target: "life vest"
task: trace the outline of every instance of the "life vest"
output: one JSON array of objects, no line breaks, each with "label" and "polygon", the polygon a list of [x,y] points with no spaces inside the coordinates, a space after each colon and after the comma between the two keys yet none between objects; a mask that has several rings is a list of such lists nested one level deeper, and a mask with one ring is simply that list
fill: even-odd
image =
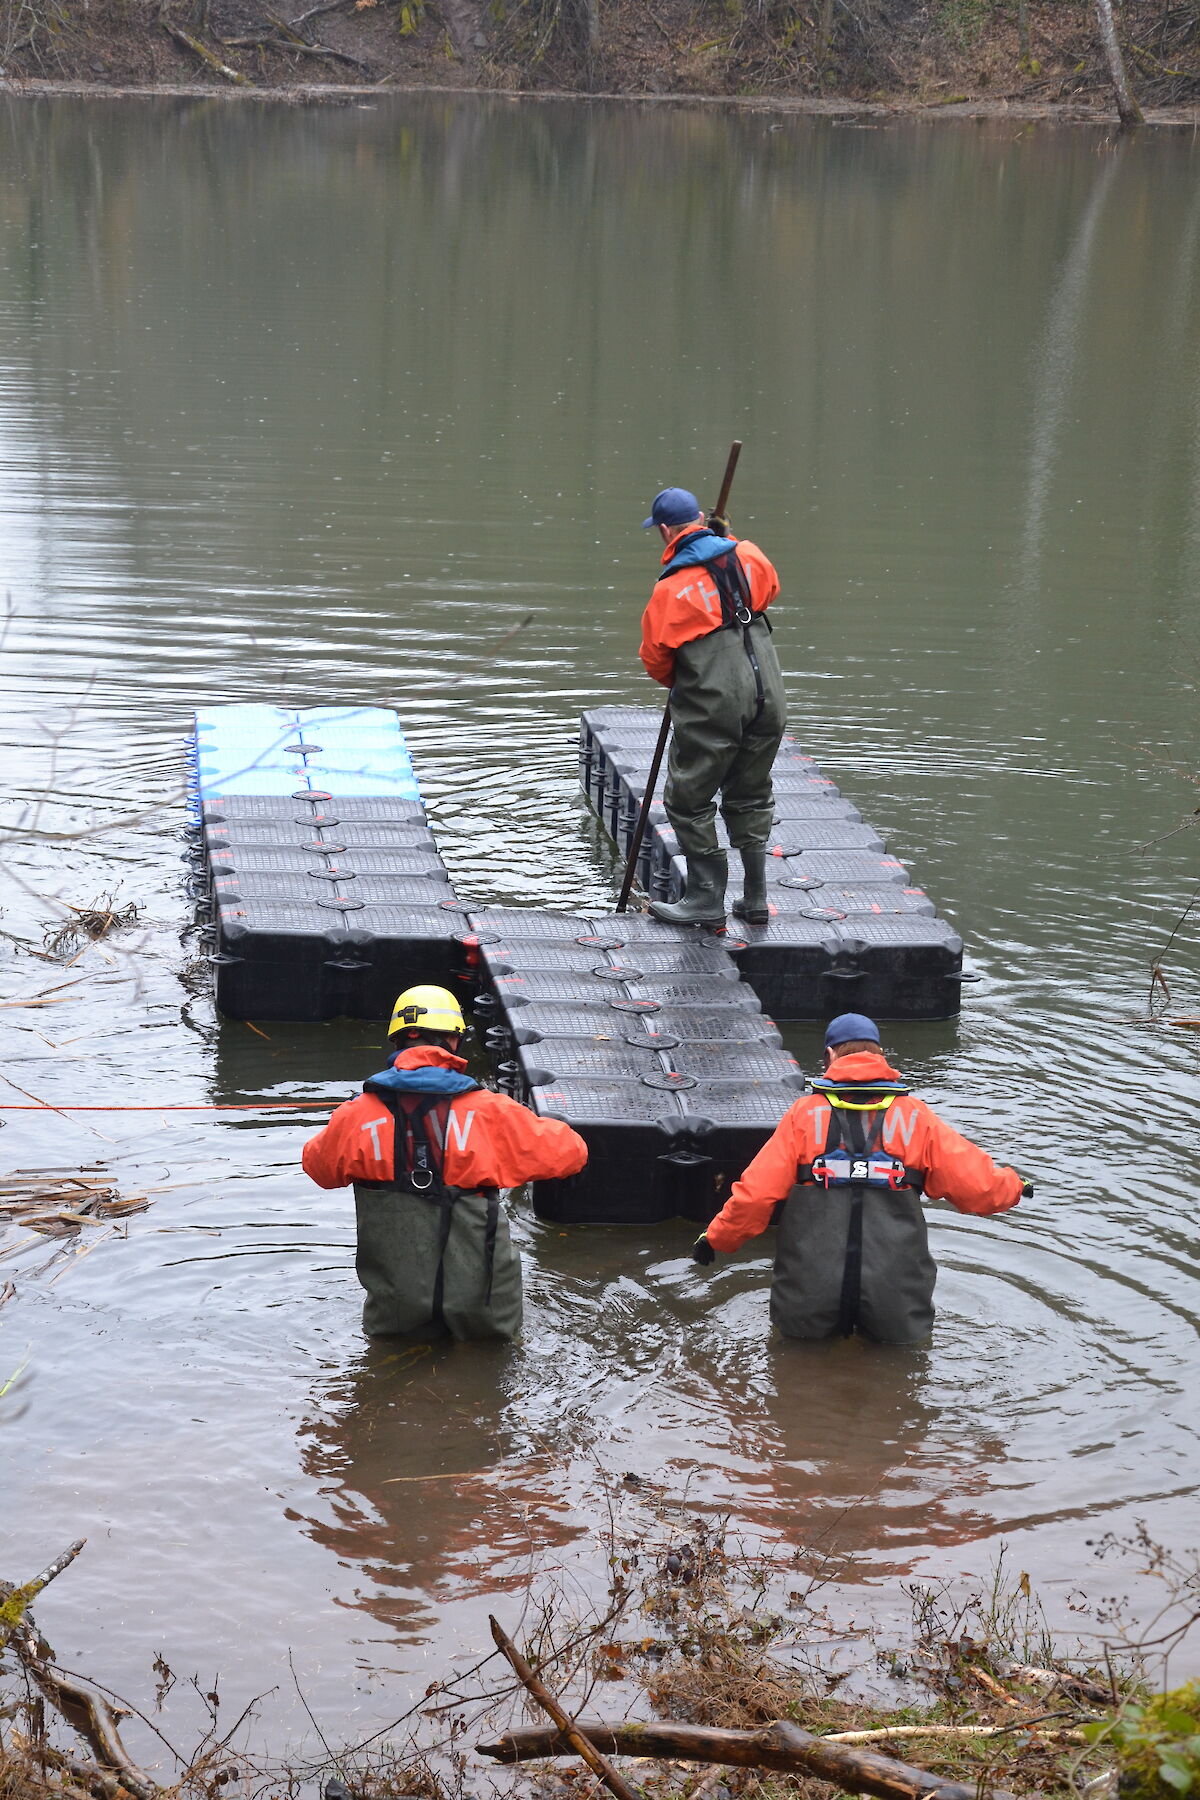
[{"label": "life vest", "polygon": [[838,1327],[840,1335],[851,1336],[857,1323],[862,1281],[864,1204],[868,1192],[922,1192],[924,1172],[883,1151],[881,1141],[887,1111],[897,1098],[909,1091],[902,1082],[867,1084],[857,1087],[815,1079],[810,1085],[830,1102],[830,1119],[824,1150],[811,1162],[797,1167],[797,1182],[803,1186],[818,1186],[828,1190],[850,1190],[850,1205]]},{"label": "life vest", "polygon": [[[451,1230],[454,1203],[467,1191],[444,1181],[445,1147],[452,1103],[459,1095],[403,1093],[368,1081],[363,1088],[386,1107],[394,1121],[393,1176],[386,1182],[360,1181],[357,1185],[369,1188],[395,1188],[426,1200],[442,1209],[433,1300],[434,1323],[443,1324],[444,1261]],[[485,1253],[487,1280],[485,1303],[491,1300],[499,1210],[499,1191],[495,1188],[479,1189],[486,1201]]]},{"label": "life vest", "polygon": [[714,535],[705,527],[700,527],[677,540],[671,560],[663,567],[659,579],[687,568],[701,568],[709,575],[717,589],[721,607],[722,621],[716,630],[741,629],[743,638],[743,646],[754,676],[756,687],[756,720],[766,703],[761,671],[750,632],[756,617],[761,617],[768,630],[772,629],[765,613],[755,614],[749,580],[735,549],[722,550],[714,557],[697,561],[681,553],[702,537]]}]

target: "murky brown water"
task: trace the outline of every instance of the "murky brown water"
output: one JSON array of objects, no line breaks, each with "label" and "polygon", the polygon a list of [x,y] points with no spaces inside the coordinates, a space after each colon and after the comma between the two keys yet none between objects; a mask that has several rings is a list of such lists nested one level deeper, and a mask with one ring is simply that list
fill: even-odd
[{"label": "murky brown water", "polygon": [[[0,541],[15,614],[3,649],[5,820],[78,836],[8,839],[3,900],[3,1078],[44,1099],[164,1109],[104,1116],[3,1112],[6,1164],[24,1170],[102,1161],[125,1191],[161,1187],[152,1209],[59,1277],[47,1243],[0,1262],[18,1292],[0,1313],[2,1373],[30,1361],[1,1414],[8,1575],[25,1576],[77,1534],[89,1548],[39,1613],[63,1660],[145,1695],[154,1651],[241,1702],[264,1689],[262,1740],[312,1740],[287,1661],[331,1737],[373,1730],[405,1710],[453,1656],[482,1650],[490,1605],[512,1617],[533,1569],[566,1583],[580,1606],[602,1589],[606,1491],[628,1471],[698,1508],[729,1510],[747,1538],[830,1557],[842,1614],[903,1616],[902,1580],[986,1573],[1003,1542],[1064,1619],[1076,1591],[1151,1590],[1097,1566],[1090,1541],[1141,1519],[1168,1545],[1196,1543],[1196,1035],[1145,1019],[1149,966],[1194,886],[1195,837],[1139,853],[1194,806],[1200,499],[1200,205],[1193,139],[1011,126],[854,126],[753,115],[415,98],[307,112],[283,105],[9,101],[0,113]],[[410,733],[442,846],[460,892],[482,901],[602,905],[614,895],[612,859],[577,794],[573,741],[581,704],[655,699],[634,658],[652,560],[639,520],[663,482],[712,487],[733,434],[747,439],[734,515],[783,571],[778,640],[798,733],[960,926],[981,976],[958,1025],[909,1025],[888,1034],[901,1066],[952,1121],[1037,1178],[1036,1201],[994,1222],[933,1213],[940,1321],[928,1352],[778,1344],[767,1336],[765,1256],[693,1270],[688,1227],[563,1232],[518,1215],[528,1266],[528,1331],[517,1350],[456,1348],[416,1362],[358,1336],[351,1198],[310,1188],[297,1166],[305,1116],[169,1112],[175,1104],[345,1095],[379,1060],[369,1027],[251,1028],[214,1017],[181,889],[180,745],[193,704],[259,698],[396,704]],[[62,908],[111,892],[144,908],[140,927],[66,970],[30,955]],[[1200,1014],[1194,934],[1167,956],[1173,1015]],[[795,1027],[788,1042],[813,1067],[819,1034]]]}]

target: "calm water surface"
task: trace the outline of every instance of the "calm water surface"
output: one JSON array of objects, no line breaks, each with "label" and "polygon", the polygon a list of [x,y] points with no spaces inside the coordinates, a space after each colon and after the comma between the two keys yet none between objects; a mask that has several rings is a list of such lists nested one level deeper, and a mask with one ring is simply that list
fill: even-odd
[{"label": "calm water surface", "polygon": [[[902,1581],[985,1576],[1003,1543],[1064,1620],[1079,1593],[1126,1591],[1144,1615],[1152,1586],[1096,1563],[1093,1541],[1141,1520],[1168,1546],[1197,1543],[1196,1035],[1165,1021],[1200,1014],[1196,938],[1185,929],[1164,960],[1171,999],[1148,1018],[1149,969],[1195,885],[1195,837],[1169,834],[1196,802],[1200,539],[1200,153],[1189,136],[1006,125],[860,125],[695,111],[412,97],[335,107],[9,100],[0,111],[0,543],[12,610],[2,658],[4,785],[6,839],[1,948],[4,1095],[164,1109],[106,1116],[3,1112],[6,1165],[26,1171],[101,1163],[127,1193],[160,1188],[152,1209],[63,1273],[49,1242],[5,1256],[0,1374],[30,1359],[2,1421],[6,1575],[24,1578],[76,1535],[90,1544],[38,1615],[64,1660],[145,1696],[154,1652],[242,1703],[265,1688],[260,1735],[276,1744],[312,1737],[296,1684],[333,1738],[386,1724],[456,1657],[481,1653],[491,1606],[513,1621],[530,1579],[564,1582],[580,1607],[603,1590],[607,1496],[635,1473],[643,1496],[731,1514],[742,1537],[822,1564],[841,1616],[903,1617]],[[688,1262],[689,1227],[564,1232],[517,1215],[528,1271],[527,1333],[515,1350],[452,1348],[417,1362],[359,1337],[351,1198],[310,1188],[297,1166],[308,1115],[170,1113],[172,1104],[342,1097],[379,1061],[372,1027],[252,1027],[215,1018],[181,883],[180,745],[194,704],[255,699],[396,705],[411,735],[441,845],[460,893],[483,902],[604,906],[615,894],[613,860],[577,794],[573,739],[582,704],[655,700],[634,656],[653,553],[638,528],[650,494],[670,481],[712,491],[730,437],[746,439],[733,519],[781,568],[778,638],[797,733],[956,921],[980,976],[959,1023],[899,1027],[887,1042],[911,1078],[951,1121],[1037,1178],[1036,1200],[993,1222],[933,1211],[940,1319],[928,1351],[778,1344],[767,1334],[767,1258],[751,1248],[705,1275]],[[66,968],[33,955],[64,909],[110,893],[143,909],[139,927]],[[797,1026],[788,1042],[811,1069],[819,1035]]]}]

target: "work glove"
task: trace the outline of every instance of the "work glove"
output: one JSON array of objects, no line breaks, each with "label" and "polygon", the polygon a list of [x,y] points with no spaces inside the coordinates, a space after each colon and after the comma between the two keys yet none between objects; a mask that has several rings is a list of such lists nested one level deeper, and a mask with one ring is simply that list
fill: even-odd
[{"label": "work glove", "polygon": [[708,529],[718,536],[725,537],[731,536],[728,520],[714,512],[707,515],[705,523]]},{"label": "work glove", "polygon": [[694,1243],[691,1254],[693,1261],[701,1265],[710,1265],[715,1261],[716,1251],[704,1233]]},{"label": "work glove", "polygon": [[1029,1198],[1033,1196],[1034,1190],[1033,1183],[1028,1178],[1020,1177],[1022,1184],[1020,1194],[1022,1198]]}]

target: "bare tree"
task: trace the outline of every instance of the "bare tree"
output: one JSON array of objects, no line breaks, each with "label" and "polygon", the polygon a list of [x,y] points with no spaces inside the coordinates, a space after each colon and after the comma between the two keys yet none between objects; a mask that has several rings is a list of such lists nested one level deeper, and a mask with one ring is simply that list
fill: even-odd
[{"label": "bare tree", "polygon": [[1130,87],[1116,31],[1112,0],[1095,0],[1095,9],[1100,34],[1116,99],[1119,118],[1122,129],[1130,129],[1144,122],[1143,113]]}]

